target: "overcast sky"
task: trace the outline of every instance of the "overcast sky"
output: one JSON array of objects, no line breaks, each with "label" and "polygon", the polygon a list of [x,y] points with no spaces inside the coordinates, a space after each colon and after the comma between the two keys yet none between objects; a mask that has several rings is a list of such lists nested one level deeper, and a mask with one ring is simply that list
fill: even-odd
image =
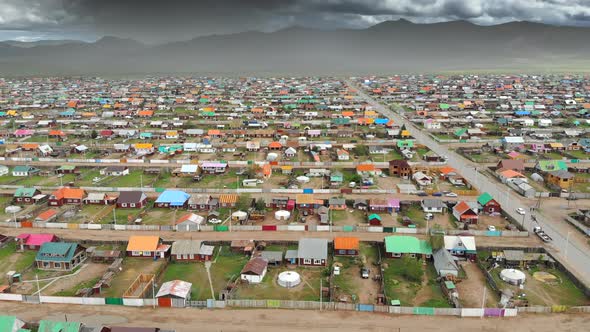
[{"label": "overcast sky", "polygon": [[0,40],[13,40],[30,41],[45,39],[76,39],[92,41],[106,35],[132,38],[149,43],[159,43],[168,41],[190,39],[197,36],[238,32],[251,30],[272,31],[294,25],[307,27],[327,29],[348,28],[364,28],[388,20],[404,18],[416,23],[425,23],[465,19],[477,24],[488,25],[516,21],[533,21],[559,25],[590,26],[590,0],[0,0]]}]

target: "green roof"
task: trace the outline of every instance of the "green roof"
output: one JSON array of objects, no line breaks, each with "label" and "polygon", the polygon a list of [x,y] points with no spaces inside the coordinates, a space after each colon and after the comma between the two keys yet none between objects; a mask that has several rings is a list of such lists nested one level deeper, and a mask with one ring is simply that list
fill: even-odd
[{"label": "green roof", "polygon": [[450,106],[448,105],[450,104],[442,103],[438,106],[440,106],[440,108],[444,110],[445,109],[449,109]]},{"label": "green roof", "polygon": [[463,128],[460,129],[457,129],[454,133],[454,135],[459,137],[464,135],[465,133],[466,135],[467,129]]},{"label": "green roof", "polygon": [[454,283],[451,281],[445,281],[445,287],[450,290],[453,289],[455,289],[456,288]]},{"label": "green roof", "polygon": [[17,323],[17,318],[14,316],[0,316],[0,331],[13,331],[16,321]]},{"label": "green roof", "polygon": [[60,322],[44,320],[39,321],[39,327],[38,332],[79,332],[81,327],[81,323],[77,322]]},{"label": "green roof", "polygon": [[37,189],[35,188],[26,188],[22,187],[24,188],[19,188],[15,191],[14,196],[15,197],[32,197],[34,196]]},{"label": "green roof", "polygon": [[550,171],[563,170],[568,170],[567,165],[564,161],[560,160],[540,160],[539,162],[538,160],[537,168],[541,170],[546,172]]},{"label": "green roof", "polygon": [[397,143],[397,147],[407,147],[412,148],[414,145],[414,141],[408,140],[398,140]]},{"label": "green roof", "polygon": [[74,170],[76,167],[76,165],[63,165],[59,167],[58,170]]},{"label": "green roof", "polygon": [[372,214],[368,216],[368,220],[375,219],[379,220],[380,221],[382,220],[380,216],[377,214]]},{"label": "green roof", "polygon": [[385,238],[385,248],[386,252],[391,253],[396,253],[403,254],[407,253],[414,254],[423,254],[432,255],[432,250],[431,245],[427,241],[418,239],[418,238],[411,236],[389,236]]},{"label": "green roof", "polygon": [[29,172],[33,170],[35,170],[35,168],[31,166],[25,165],[18,165],[20,166],[15,166],[13,170],[15,172]]},{"label": "green roof", "polygon": [[480,205],[484,206],[494,198],[489,194],[490,193],[485,192],[479,196],[477,200]]},{"label": "green roof", "polygon": [[78,245],[76,243],[56,242],[45,242],[40,248],[36,256],[36,260],[41,261],[49,261],[66,262],[71,261],[74,255]]}]

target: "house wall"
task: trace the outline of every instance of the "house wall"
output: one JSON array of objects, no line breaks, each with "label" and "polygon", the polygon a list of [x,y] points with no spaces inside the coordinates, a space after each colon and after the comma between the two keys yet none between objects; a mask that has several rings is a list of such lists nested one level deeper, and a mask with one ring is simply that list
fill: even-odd
[{"label": "house wall", "polygon": [[433,213],[441,213],[443,212],[443,208],[426,207],[422,206],[424,212]]},{"label": "house wall", "polygon": [[[117,208],[140,208],[144,207],[147,201],[147,198],[137,203],[130,203],[125,206],[122,205],[127,203],[123,203],[123,204],[118,202],[117,204]],[[130,206],[133,204],[135,204],[135,206]]]},{"label": "house wall", "polygon": [[[141,252],[126,251],[126,255],[130,257],[137,257],[152,258],[155,256],[155,252],[149,251],[150,252],[139,251]],[[148,255],[143,255],[146,254]]]},{"label": "house wall", "polygon": [[200,255],[196,254],[190,254],[188,255],[171,255],[173,260],[175,261],[182,262],[196,261],[200,261]]},{"label": "house wall", "polygon": [[62,206],[63,204],[63,199],[51,199],[51,197],[48,201],[48,204],[51,206]]},{"label": "house wall", "polygon": [[354,249],[348,249],[350,250],[342,249],[335,249],[334,251],[334,255],[337,256],[355,256],[359,254],[358,250]]},{"label": "house wall", "polygon": [[326,260],[322,259],[318,262],[313,259],[306,263],[304,259],[303,258],[299,258],[298,261],[298,265],[305,266],[326,266]]},{"label": "house wall", "polygon": [[262,274],[263,275],[244,274],[241,274],[241,280],[252,284],[256,284],[261,283],[266,273],[267,269],[265,269]]}]

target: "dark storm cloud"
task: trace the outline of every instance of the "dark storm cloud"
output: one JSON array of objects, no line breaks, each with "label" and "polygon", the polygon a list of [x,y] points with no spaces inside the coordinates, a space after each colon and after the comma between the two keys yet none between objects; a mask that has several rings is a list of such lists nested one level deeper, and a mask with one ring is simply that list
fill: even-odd
[{"label": "dark storm cloud", "polygon": [[405,18],[415,22],[436,22],[463,19],[480,24],[494,24],[517,20],[522,20],[569,25],[589,25],[590,0],[0,0],[0,31],[18,33],[25,35],[85,36],[89,38],[107,35],[135,38],[150,42],[185,39],[201,35],[228,33],[252,30],[270,31],[293,25],[330,29],[339,28],[362,28],[387,20]]}]

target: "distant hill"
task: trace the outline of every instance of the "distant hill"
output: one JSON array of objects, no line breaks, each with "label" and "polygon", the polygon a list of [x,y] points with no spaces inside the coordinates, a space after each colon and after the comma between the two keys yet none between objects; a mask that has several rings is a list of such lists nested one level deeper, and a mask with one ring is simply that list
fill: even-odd
[{"label": "distant hill", "polygon": [[93,43],[74,41],[43,41],[24,46],[19,42],[0,42],[0,72],[6,75],[106,74],[177,73],[221,74],[264,74],[339,75],[368,73],[379,74],[402,72],[418,72],[476,70],[589,70],[590,28],[554,26],[527,22],[516,22],[492,26],[480,26],[464,21],[429,24],[415,24],[405,20],[385,22],[362,30],[342,30],[326,31],[295,27],[270,33],[252,32],[201,37],[186,41],[150,46],[128,39],[105,37]]}]

